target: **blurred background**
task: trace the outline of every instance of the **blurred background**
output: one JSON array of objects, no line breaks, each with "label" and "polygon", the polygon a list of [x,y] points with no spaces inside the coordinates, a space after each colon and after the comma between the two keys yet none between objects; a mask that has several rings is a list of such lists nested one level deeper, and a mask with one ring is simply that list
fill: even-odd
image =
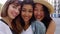
[{"label": "blurred background", "polygon": [[[54,13],[50,15],[56,23],[56,29],[55,34],[60,34],[60,0],[44,0],[46,1],[53,5],[54,9]],[[0,19],[1,17],[1,9],[4,4],[7,0],[0,0]]]}]

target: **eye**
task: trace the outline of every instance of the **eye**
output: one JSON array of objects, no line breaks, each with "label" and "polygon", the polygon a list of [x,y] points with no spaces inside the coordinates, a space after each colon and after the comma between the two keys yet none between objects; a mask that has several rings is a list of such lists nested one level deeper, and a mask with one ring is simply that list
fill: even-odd
[{"label": "eye", "polygon": [[17,9],[20,11],[20,8]]},{"label": "eye", "polygon": [[45,10],[41,9],[40,11],[43,12]]},{"label": "eye", "polygon": [[37,7],[36,9],[35,7],[34,11],[38,11]]},{"label": "eye", "polygon": [[21,10],[24,12],[27,10],[23,9]]},{"label": "eye", "polygon": [[17,8],[17,4],[13,4],[12,8],[13,6],[13,8]]},{"label": "eye", "polygon": [[18,7],[13,5],[13,6],[11,7],[16,8]]},{"label": "eye", "polygon": [[34,11],[30,10],[28,11],[31,13]]}]

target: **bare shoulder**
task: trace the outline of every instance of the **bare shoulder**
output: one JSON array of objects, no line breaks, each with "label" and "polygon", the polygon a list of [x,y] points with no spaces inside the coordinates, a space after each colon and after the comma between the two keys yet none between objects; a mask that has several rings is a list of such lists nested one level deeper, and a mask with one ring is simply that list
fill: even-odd
[{"label": "bare shoulder", "polygon": [[48,28],[46,34],[54,34],[56,27],[55,21],[52,20],[50,23]]},{"label": "bare shoulder", "polygon": [[56,25],[55,21],[52,20],[49,25],[48,29],[50,30],[50,29],[54,31],[55,31]]},{"label": "bare shoulder", "polygon": [[56,24],[54,20],[53,19],[50,23],[50,26],[56,26]]}]

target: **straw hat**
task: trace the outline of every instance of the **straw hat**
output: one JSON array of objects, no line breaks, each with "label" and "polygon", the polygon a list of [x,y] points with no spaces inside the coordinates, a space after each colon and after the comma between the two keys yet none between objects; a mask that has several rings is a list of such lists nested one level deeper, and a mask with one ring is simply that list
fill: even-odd
[{"label": "straw hat", "polygon": [[54,11],[54,9],[52,5],[51,4],[44,0],[33,0],[35,4],[36,3],[39,3],[45,5],[49,10],[49,11],[51,15]]}]

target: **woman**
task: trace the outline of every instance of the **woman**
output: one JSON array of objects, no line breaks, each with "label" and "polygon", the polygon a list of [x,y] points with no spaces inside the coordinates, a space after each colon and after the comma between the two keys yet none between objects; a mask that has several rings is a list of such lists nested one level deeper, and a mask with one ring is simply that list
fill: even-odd
[{"label": "woman", "polygon": [[53,20],[50,16],[50,15],[53,11],[54,10],[51,4],[43,0],[36,0],[38,1],[34,0],[35,4],[34,15],[36,19],[40,21],[45,25],[46,29],[46,34],[54,34],[55,30],[55,26],[56,28],[55,23]]},{"label": "woman", "polygon": [[[1,14],[2,19],[0,19],[0,34],[19,34],[21,32],[17,30],[19,30],[17,27],[16,25],[13,29],[13,27],[14,25],[13,26],[12,20],[16,18],[15,17],[19,15],[21,6],[22,1],[18,0],[7,0],[2,9]],[[19,23],[15,23],[13,24],[18,24]],[[14,28],[17,28],[15,31]]]},{"label": "woman", "polygon": [[33,13],[35,12],[33,12],[34,6],[33,8],[34,2],[33,1],[29,2],[30,1],[23,1],[23,3],[21,9],[20,16],[19,16],[20,18],[20,22],[22,26],[23,30],[21,33],[22,34],[45,34],[45,28],[43,24],[39,21],[35,21]]}]

